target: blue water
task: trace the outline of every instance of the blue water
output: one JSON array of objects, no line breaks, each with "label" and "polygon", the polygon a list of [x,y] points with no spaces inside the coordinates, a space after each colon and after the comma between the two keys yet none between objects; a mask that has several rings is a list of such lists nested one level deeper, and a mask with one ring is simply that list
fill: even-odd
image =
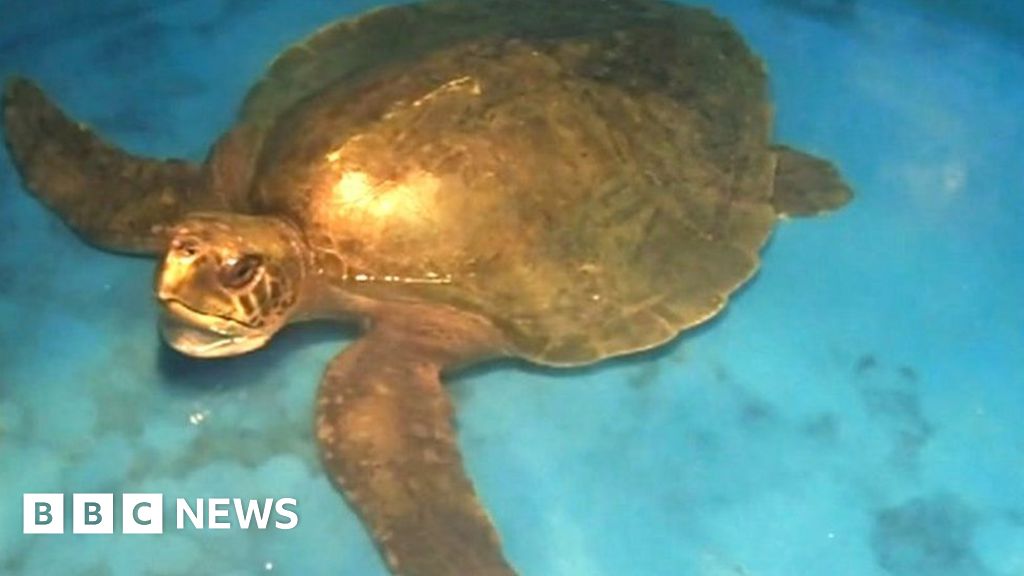
[{"label": "blue water", "polygon": [[[467,464],[503,535],[508,555],[524,576],[654,575],[709,576],[1007,576],[1024,574],[1024,269],[1024,12],[1014,3],[787,0],[706,2],[735,22],[771,69],[780,140],[835,160],[859,195],[847,209],[826,218],[784,222],[765,252],[762,272],[720,318],[657,353],[581,371],[522,370],[513,365],[471,372],[452,383]],[[328,327],[295,328],[252,356],[209,364],[185,360],[158,346],[149,261],[112,256],[86,247],[22,191],[5,154],[0,166],[0,575],[386,574],[365,533],[320,471],[310,435],[313,392],[326,361],[347,343],[348,333]],[[212,140],[228,126],[245,91],[277,51],[328,21],[369,8],[372,2],[197,0],[86,3],[7,0],[0,25],[0,77],[16,72],[32,76],[75,115],[134,152],[201,158]],[[161,536],[21,535],[21,496],[23,492],[163,492],[169,497],[296,497],[301,521],[296,530],[169,531]]]}]

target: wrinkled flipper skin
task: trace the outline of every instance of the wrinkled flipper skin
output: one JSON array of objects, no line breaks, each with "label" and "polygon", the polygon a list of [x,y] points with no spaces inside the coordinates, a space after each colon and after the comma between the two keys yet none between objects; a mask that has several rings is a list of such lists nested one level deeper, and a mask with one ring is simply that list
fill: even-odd
[{"label": "wrinkled flipper skin", "polygon": [[381,554],[394,574],[405,576],[514,576],[515,572],[503,556],[499,539],[464,470],[452,423],[452,407],[440,380],[441,369],[497,354],[500,338],[489,323],[477,317],[439,306],[388,304],[387,313],[380,315],[369,332],[332,361],[325,374],[317,399],[317,432],[322,458],[330,475],[369,528]]},{"label": "wrinkled flipper skin", "polygon": [[39,87],[27,80],[16,78],[8,82],[3,97],[3,111],[6,141],[13,160],[22,177],[25,186],[88,242],[106,250],[140,254],[155,254],[163,249],[167,241],[163,228],[177,220],[187,212],[223,208],[223,201],[204,193],[203,167],[178,160],[152,160],[133,156],[103,141],[89,129],[69,118],[47,98]]},{"label": "wrinkled flipper skin", "polygon": [[774,146],[773,151],[776,155],[776,170],[773,197],[773,205],[778,215],[796,217],[811,216],[838,209],[851,200],[853,196],[852,190],[843,180],[837,169],[828,161],[785,146]]}]

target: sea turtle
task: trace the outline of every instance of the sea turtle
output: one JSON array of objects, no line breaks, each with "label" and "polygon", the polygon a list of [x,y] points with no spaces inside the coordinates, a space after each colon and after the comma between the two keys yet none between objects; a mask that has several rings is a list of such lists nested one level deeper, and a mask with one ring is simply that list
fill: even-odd
[{"label": "sea turtle", "polygon": [[246,98],[236,125],[213,146],[205,163],[138,158],[103,141],[88,128],[70,120],[30,81],[10,80],[4,98],[5,137],[25,185],[89,243],[113,251],[163,256],[154,282],[166,343],[185,354],[203,357],[229,356],[257,349],[285,324],[319,318],[363,321],[362,337],[330,361],[316,401],[316,433],[325,469],[367,525],[392,572],[416,576],[490,576],[514,573],[462,466],[441,374],[459,366],[503,356],[549,365],[578,365],[654,347],[715,315],[758,266],[759,252],[780,215],[808,215],[840,207],[852,194],[829,162],[771,142],[765,69],[730,24],[708,11],[654,0],[436,0],[425,3],[386,8],[324,28],[280,56]]}]

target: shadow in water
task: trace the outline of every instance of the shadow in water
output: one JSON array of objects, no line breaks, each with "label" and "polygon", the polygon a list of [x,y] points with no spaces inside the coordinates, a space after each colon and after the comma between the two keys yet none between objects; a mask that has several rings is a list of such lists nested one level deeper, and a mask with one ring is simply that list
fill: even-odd
[{"label": "shadow in water", "polygon": [[897,576],[985,576],[993,573],[983,563],[973,548],[974,534],[978,524],[978,518],[961,499],[951,494],[938,494],[912,499],[903,503],[877,512],[870,540],[877,564],[889,574]]}]

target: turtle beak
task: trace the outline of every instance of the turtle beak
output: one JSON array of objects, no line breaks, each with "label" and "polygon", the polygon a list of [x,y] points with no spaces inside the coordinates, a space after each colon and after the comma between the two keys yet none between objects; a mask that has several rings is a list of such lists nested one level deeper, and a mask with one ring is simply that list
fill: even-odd
[{"label": "turtle beak", "polygon": [[176,301],[171,300],[164,304],[160,325],[161,334],[165,342],[177,351],[190,356],[204,358],[213,358],[240,355],[262,347],[270,338],[266,335],[246,328],[231,321],[199,313]]}]

